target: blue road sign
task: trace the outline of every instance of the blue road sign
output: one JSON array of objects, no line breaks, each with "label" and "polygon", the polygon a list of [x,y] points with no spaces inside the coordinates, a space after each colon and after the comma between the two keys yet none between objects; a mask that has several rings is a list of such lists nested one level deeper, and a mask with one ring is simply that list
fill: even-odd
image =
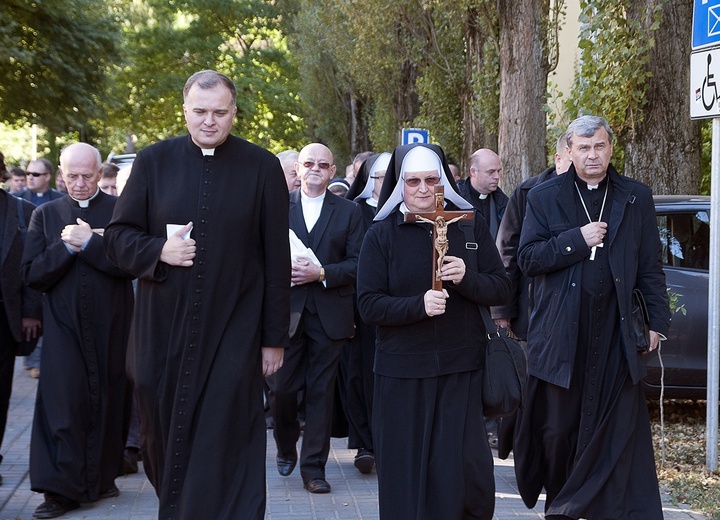
[{"label": "blue road sign", "polygon": [[410,128],[412,129],[403,129],[401,139],[402,145],[410,144],[415,143],[429,143],[429,131],[425,129]]},{"label": "blue road sign", "polygon": [[720,0],[694,0],[692,42],[692,49],[694,50],[720,44]]}]

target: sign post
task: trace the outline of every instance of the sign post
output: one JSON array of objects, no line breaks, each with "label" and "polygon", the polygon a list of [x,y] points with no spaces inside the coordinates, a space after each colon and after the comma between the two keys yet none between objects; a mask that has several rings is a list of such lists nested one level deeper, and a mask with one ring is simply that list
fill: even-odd
[{"label": "sign post", "polygon": [[707,384],[706,441],[706,468],[711,471],[716,471],[718,467],[718,417],[720,362],[720,268],[720,99],[718,92],[720,77],[720,0],[694,0],[691,62],[690,109],[692,119],[712,118],[711,187],[711,211],[710,222],[711,230],[709,260]]}]

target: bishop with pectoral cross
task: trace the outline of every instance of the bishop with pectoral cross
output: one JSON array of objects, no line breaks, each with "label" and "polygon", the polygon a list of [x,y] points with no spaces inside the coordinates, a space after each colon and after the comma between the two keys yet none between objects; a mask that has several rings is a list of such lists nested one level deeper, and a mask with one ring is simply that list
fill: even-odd
[{"label": "bishop with pectoral cross", "polygon": [[441,184],[434,187],[435,205],[435,210],[432,212],[407,212],[404,217],[405,222],[415,222],[419,221],[428,223],[433,225],[433,240],[434,244],[433,259],[433,290],[442,290],[441,268],[443,264],[445,255],[448,251],[449,243],[447,237],[447,233],[448,225],[461,220],[473,220],[473,215],[472,211],[445,211],[444,206],[444,188]]}]

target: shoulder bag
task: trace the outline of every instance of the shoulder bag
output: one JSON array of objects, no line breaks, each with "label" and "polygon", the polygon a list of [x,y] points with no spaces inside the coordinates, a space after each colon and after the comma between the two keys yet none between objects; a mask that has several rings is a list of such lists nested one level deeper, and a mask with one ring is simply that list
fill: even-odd
[{"label": "shoulder bag", "polygon": [[638,352],[647,352],[650,346],[649,325],[649,313],[642,293],[639,289],[635,288],[632,294],[632,305],[630,322],[632,333],[635,338]]},{"label": "shoulder bag", "polygon": [[508,337],[506,333],[500,333],[492,320],[486,307],[479,306],[482,317],[487,333],[488,340],[485,351],[485,363],[483,379],[482,399],[484,416],[488,418],[497,418],[511,415],[522,406],[524,391],[527,380],[527,361],[525,352],[518,342]]}]

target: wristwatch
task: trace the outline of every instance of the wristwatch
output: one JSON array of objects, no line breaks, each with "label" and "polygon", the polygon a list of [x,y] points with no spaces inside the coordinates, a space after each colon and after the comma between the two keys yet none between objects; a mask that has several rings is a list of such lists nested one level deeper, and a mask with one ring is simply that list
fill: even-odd
[{"label": "wristwatch", "polygon": [[318,282],[323,282],[325,279],[325,271],[323,267],[320,267],[320,273],[319,277]]}]

